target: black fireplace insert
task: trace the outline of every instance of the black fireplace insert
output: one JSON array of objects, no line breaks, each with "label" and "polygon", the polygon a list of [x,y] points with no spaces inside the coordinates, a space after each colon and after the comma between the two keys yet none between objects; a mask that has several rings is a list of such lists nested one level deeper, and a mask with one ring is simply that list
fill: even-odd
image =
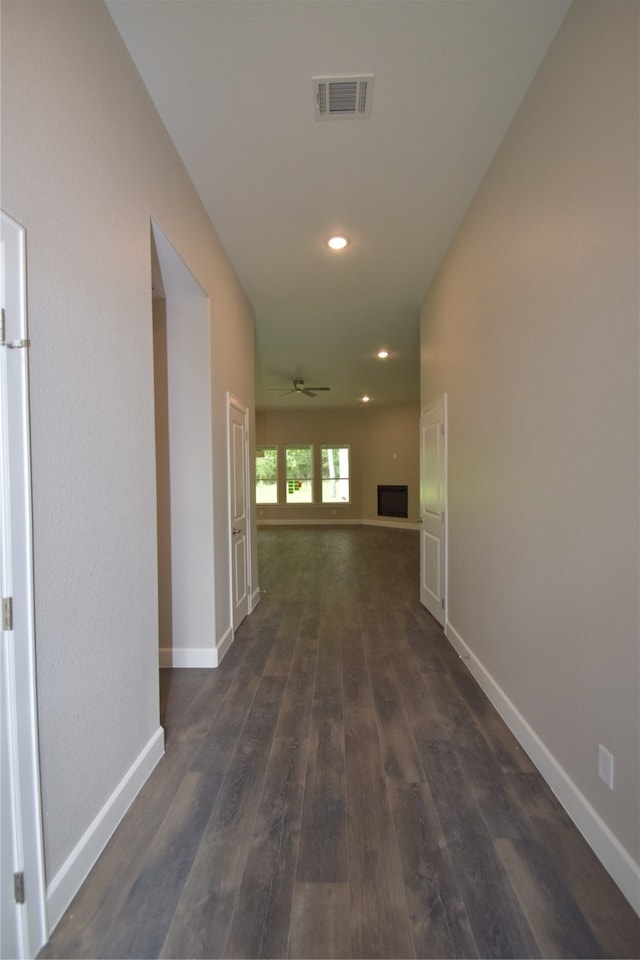
[{"label": "black fireplace insert", "polygon": [[378,516],[395,517],[408,517],[408,486],[404,485],[378,485],[377,489],[378,503]]}]

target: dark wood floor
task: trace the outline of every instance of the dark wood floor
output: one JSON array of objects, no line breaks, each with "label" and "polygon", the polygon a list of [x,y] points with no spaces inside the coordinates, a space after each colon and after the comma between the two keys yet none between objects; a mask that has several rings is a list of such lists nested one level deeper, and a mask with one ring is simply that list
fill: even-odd
[{"label": "dark wood floor", "polygon": [[640,957],[640,923],[418,599],[418,533],[373,527],[337,528],[268,528],[259,534],[262,598],[217,671],[162,671],[162,720],[166,730],[166,752],[52,937],[41,957],[377,958],[432,957]]}]

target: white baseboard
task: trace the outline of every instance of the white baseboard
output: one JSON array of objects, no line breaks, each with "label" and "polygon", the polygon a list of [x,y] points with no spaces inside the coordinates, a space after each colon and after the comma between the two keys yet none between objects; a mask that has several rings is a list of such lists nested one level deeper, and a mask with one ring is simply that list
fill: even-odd
[{"label": "white baseboard", "polygon": [[174,667],[179,670],[184,670],[190,667],[202,670],[209,670],[214,667],[219,667],[225,654],[233,642],[233,630],[230,626],[222,638],[215,647],[160,647],[159,655],[160,669],[164,667]]},{"label": "white baseboard", "polygon": [[364,525],[383,527],[390,527],[396,529],[420,530],[420,524],[413,522],[405,522],[390,520],[365,520],[360,521]]},{"label": "white baseboard", "polygon": [[361,525],[362,521],[358,519],[338,519],[334,517],[330,519],[271,519],[257,518],[257,526],[330,526],[348,526]]},{"label": "white baseboard", "polygon": [[618,840],[544,743],[451,624],[447,622],[445,632],[451,644],[466,664],[470,671],[530,758],[597,856],[636,912],[640,915],[640,867]]},{"label": "white baseboard", "polygon": [[68,857],[47,888],[47,909],[49,932],[53,930],[76,894],[135,798],[164,753],[164,730],[159,727],[132,765]]},{"label": "white baseboard", "polygon": [[159,648],[159,668],[212,668],[218,666],[217,648]]},{"label": "white baseboard", "polygon": [[224,656],[233,642],[235,634],[234,636],[233,626],[229,626],[223,637],[219,640],[215,649],[216,657],[216,662],[214,666],[219,666]]},{"label": "white baseboard", "polygon": [[232,627],[229,627],[215,647],[199,648],[159,648],[159,668],[201,668],[208,669],[218,667],[233,641],[234,636]]},{"label": "white baseboard", "polygon": [[252,592],[251,597],[251,603],[250,612],[253,612],[257,606],[260,600],[261,592],[259,587]]},{"label": "white baseboard", "polygon": [[386,527],[390,527],[398,529],[405,529],[420,530],[419,523],[407,522],[406,523],[390,520],[380,520],[352,519],[342,520],[334,518],[330,519],[307,519],[303,520],[299,519],[295,520],[291,519],[264,519],[258,518],[257,523],[257,527],[266,526],[351,526],[365,525]]}]

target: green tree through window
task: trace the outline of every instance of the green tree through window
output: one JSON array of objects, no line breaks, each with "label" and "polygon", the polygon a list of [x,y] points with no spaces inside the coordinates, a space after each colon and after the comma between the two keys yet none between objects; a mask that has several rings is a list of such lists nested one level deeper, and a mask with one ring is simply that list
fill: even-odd
[{"label": "green tree through window", "polygon": [[277,452],[277,447],[257,447],[256,452],[256,503],[277,503],[277,479],[278,475]]},{"label": "green tree through window", "polygon": [[286,465],[286,503],[313,503],[312,446],[306,446],[292,447],[286,447],[285,453]]},{"label": "green tree through window", "polygon": [[350,490],[349,447],[321,447],[322,476],[322,503],[350,502]]}]

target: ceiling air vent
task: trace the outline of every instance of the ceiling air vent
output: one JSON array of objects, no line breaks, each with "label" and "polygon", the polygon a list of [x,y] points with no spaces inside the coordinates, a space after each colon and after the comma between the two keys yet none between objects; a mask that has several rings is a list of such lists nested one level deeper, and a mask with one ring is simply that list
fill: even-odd
[{"label": "ceiling air vent", "polygon": [[348,117],[365,118],[370,117],[373,86],[373,75],[325,78],[313,78],[315,120],[335,119]]}]

